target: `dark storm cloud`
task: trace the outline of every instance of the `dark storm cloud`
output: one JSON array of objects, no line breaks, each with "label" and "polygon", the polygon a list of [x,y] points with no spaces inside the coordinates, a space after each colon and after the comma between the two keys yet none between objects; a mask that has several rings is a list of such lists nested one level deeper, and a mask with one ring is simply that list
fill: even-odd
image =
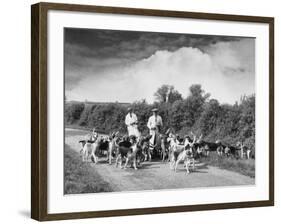
[{"label": "dark storm cloud", "polygon": [[220,41],[235,41],[241,39],[238,37],[214,36],[205,35],[181,34],[167,33],[145,32],[109,30],[81,29],[65,28],[65,34],[66,52],[75,50],[75,53],[82,57],[102,58],[115,57],[119,57],[133,59],[137,60],[148,57],[156,51],[159,50],[163,50],[174,51],[182,47],[195,47],[203,50],[205,46],[216,43]]},{"label": "dark storm cloud", "polygon": [[113,68],[121,68],[129,64],[151,56],[156,52],[162,50],[173,52],[183,47],[192,47],[197,48],[204,52],[204,47],[218,42],[239,41],[240,37],[213,36],[203,35],[183,34],[148,32],[125,31],[111,30],[87,29],[65,28],[65,52],[66,88],[70,89],[82,79],[89,75],[102,74],[101,71]]}]

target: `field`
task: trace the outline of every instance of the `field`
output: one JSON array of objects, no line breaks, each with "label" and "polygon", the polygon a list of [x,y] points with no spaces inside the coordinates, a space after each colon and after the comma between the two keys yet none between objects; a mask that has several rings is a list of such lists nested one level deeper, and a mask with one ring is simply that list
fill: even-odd
[{"label": "field", "polygon": [[200,161],[196,161],[196,169],[187,176],[183,164],[180,164],[176,173],[169,168],[169,164],[160,161],[144,162],[137,171],[131,168],[124,170],[108,164],[103,157],[98,164],[89,163],[83,163],[79,154],[81,147],[78,142],[87,132],[84,130],[70,129],[66,129],[65,148],[65,194],[87,193],[108,192],[134,191],[147,190],[174,189],[185,188],[208,187],[236,186],[245,185],[251,185],[255,184],[255,178],[250,177],[239,173],[224,169],[220,166],[216,167],[213,159],[204,162]]}]

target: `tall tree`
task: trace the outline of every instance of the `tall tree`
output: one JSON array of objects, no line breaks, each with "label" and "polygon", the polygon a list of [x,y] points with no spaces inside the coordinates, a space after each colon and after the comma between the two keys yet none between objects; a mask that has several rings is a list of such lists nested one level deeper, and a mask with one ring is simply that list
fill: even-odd
[{"label": "tall tree", "polygon": [[192,127],[199,118],[204,109],[204,107],[203,109],[205,103],[210,96],[210,94],[205,92],[199,84],[195,84],[191,86],[190,86],[189,90],[190,92],[189,96],[185,99],[183,107],[184,107],[185,114],[184,115],[184,122],[186,127]]},{"label": "tall tree", "polygon": [[212,99],[207,103],[206,104],[205,103],[204,110],[201,115],[199,121],[199,125],[201,132],[204,136],[208,135],[213,131],[217,124],[217,120],[219,117],[220,112],[221,108],[218,101],[214,99]]},{"label": "tall tree", "polygon": [[154,95],[156,102],[163,103],[172,103],[176,101],[177,100],[182,100],[182,96],[178,91],[174,89],[174,86],[170,85],[162,85],[162,86],[158,88]]}]

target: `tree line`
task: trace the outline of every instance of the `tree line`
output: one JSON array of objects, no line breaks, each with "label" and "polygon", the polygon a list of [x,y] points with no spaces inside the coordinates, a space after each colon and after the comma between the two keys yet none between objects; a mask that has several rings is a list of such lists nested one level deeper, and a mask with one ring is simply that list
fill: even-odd
[{"label": "tree line", "polygon": [[[137,116],[139,121],[138,126],[141,133],[148,134],[148,129],[146,126],[148,119],[151,115],[151,109],[155,107],[159,108],[159,114],[163,120],[163,127],[162,132],[165,132],[169,127],[173,132],[182,136],[188,134],[192,131],[199,136],[202,134],[204,140],[213,142],[219,139],[225,144],[235,145],[239,141],[243,141],[246,146],[254,150],[255,140],[255,95],[243,96],[240,101],[232,105],[228,104],[220,104],[217,99],[212,99],[210,94],[205,92],[200,85],[196,84],[189,87],[189,95],[185,98],[172,86],[168,85],[164,85],[157,89],[154,95],[156,101],[152,104],[149,104],[144,100],[137,101],[129,105],[133,109]],[[91,128],[95,127],[99,130],[108,133],[118,130],[121,133],[127,133],[126,127],[124,122],[128,106],[117,103],[94,104],[82,102],[67,102],[65,105],[65,124]]]}]

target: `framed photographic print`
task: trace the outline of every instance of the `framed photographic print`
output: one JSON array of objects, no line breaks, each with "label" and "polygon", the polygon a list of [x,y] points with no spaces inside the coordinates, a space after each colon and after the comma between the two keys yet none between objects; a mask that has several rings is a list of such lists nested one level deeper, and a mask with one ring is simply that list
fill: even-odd
[{"label": "framed photographic print", "polygon": [[32,200],[31,217],[39,221],[65,219],[133,215],[264,206],[272,206],[274,202],[274,18],[264,17],[126,8],[48,3],[32,4],[32,47],[31,51],[32,89]]}]

